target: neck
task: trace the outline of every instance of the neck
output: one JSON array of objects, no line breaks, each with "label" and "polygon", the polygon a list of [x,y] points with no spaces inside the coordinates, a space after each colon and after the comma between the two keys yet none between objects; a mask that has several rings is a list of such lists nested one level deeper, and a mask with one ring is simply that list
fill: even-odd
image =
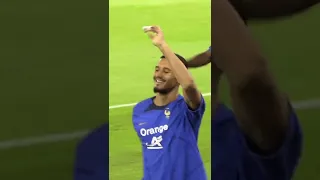
[{"label": "neck", "polygon": [[154,104],[158,106],[164,106],[174,101],[178,96],[179,95],[178,90],[175,89],[173,90],[167,94],[159,94],[158,92],[154,100]]}]

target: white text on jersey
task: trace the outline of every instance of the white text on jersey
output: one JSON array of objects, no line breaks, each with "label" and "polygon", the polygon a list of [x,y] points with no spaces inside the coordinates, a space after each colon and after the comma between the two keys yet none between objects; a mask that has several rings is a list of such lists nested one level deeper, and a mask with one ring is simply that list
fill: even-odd
[{"label": "white text on jersey", "polygon": [[161,126],[147,129],[143,128],[140,129],[140,134],[143,136],[151,135],[159,133],[163,133],[163,132],[168,130],[168,125],[163,125]]}]

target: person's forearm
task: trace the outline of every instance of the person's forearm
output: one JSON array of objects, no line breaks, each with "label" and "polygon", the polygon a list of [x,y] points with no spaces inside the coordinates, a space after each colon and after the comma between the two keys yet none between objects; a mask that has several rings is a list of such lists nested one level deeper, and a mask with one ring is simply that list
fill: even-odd
[{"label": "person's forearm", "polygon": [[262,150],[266,152],[270,152],[277,149],[283,142],[284,136],[289,123],[288,118],[288,111],[287,104],[284,100],[268,68],[266,59],[262,55],[258,46],[250,35],[248,30],[239,16],[232,7],[226,0],[212,0],[212,40],[212,54],[216,57],[215,61],[227,77],[230,87],[230,93],[232,100],[232,106],[237,120],[244,133]]},{"label": "person's forearm", "polygon": [[229,0],[231,3],[242,17],[243,18],[251,20],[254,19],[260,19],[258,20],[265,19],[276,18],[293,15],[304,11],[316,4],[320,2],[320,0]]},{"label": "person's forearm", "polygon": [[194,83],[193,79],[191,75],[185,66],[169,47],[168,44],[165,43],[160,46],[159,47],[160,50],[169,62],[171,66],[173,72],[177,80],[180,84],[182,88],[186,88],[190,87]]},{"label": "person's forearm", "polygon": [[243,15],[249,19],[261,18],[265,18],[280,17],[293,15],[297,13],[304,12],[302,11],[306,10],[313,5],[319,2],[319,0],[267,0],[259,1],[256,0],[252,1],[245,1],[243,5],[244,10],[243,11],[247,13]]},{"label": "person's forearm", "polygon": [[215,114],[215,109],[216,111],[217,106],[219,103],[219,88],[220,82],[222,75],[222,71],[217,67],[215,63],[212,63],[211,66],[211,98],[212,110],[213,108],[212,114]]},{"label": "person's forearm", "polygon": [[208,52],[204,52],[202,53],[201,53],[191,58],[192,59],[188,61],[188,67],[191,68],[195,68],[204,66],[210,63],[211,61],[211,52],[209,55]]},{"label": "person's forearm", "polygon": [[212,0],[212,16],[211,14],[212,22],[212,27],[214,27],[212,30],[212,53],[215,58],[215,62],[218,66],[226,75],[230,84],[233,85],[238,85],[243,81],[249,76],[256,73],[266,73],[266,61],[262,55],[259,48],[257,44],[250,35],[249,31],[243,21],[229,3],[225,0]]}]

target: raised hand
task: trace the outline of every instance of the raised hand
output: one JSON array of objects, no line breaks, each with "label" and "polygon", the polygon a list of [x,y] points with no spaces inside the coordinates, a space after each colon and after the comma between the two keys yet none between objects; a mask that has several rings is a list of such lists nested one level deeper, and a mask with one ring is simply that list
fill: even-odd
[{"label": "raised hand", "polygon": [[164,44],[165,42],[163,33],[160,27],[158,26],[148,26],[150,27],[146,27],[143,29],[145,33],[147,33],[149,37],[152,41],[153,44],[158,47]]}]

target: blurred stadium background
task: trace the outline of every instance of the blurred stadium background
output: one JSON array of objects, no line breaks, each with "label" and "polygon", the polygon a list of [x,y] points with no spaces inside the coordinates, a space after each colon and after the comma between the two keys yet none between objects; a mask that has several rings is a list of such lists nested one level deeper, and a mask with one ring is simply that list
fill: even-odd
[{"label": "blurred stadium background", "polygon": [[[113,0],[109,2],[110,8],[110,74],[110,78],[109,105],[121,105],[111,107],[109,116],[110,120],[110,176],[112,180],[139,179],[142,175],[142,160],[140,143],[133,129],[131,122],[132,105],[128,104],[152,96],[152,79],[153,69],[158,60],[160,53],[151,43],[141,29],[143,25],[160,24],[165,32],[166,38],[175,51],[187,57],[191,56],[206,49],[210,43],[210,0],[199,0],[157,1],[153,0],[149,1],[119,1]],[[295,180],[312,179],[320,179],[317,163],[317,153],[320,149],[317,145],[316,140],[318,125],[316,121],[320,116],[319,106],[320,102],[320,86],[317,82],[318,67],[316,62],[319,58],[318,49],[320,26],[315,24],[320,16],[319,6],[306,13],[292,18],[283,19],[276,22],[250,22],[250,27],[256,38],[261,44],[266,54],[271,61],[271,66],[280,86],[294,101],[298,111],[305,134],[305,147],[304,154],[296,175]],[[206,112],[200,132],[199,145],[209,176],[210,176],[210,105]],[[210,66],[192,71],[197,83],[203,93],[210,92]],[[224,80],[221,90],[222,99],[229,103],[228,89]],[[206,97],[207,104],[210,104],[210,97]]]},{"label": "blurred stadium background", "polygon": [[0,91],[0,179],[17,180],[22,179],[45,180],[72,180],[72,175],[75,146],[79,137],[84,135],[87,130],[106,122],[108,111],[108,96],[107,92],[108,86],[107,62],[108,52],[108,26],[107,1],[99,1],[91,2],[82,0],[54,1],[43,1],[37,0],[21,1],[12,0],[8,1],[1,1],[0,6],[1,25],[0,62],[0,80],[1,84]]},{"label": "blurred stadium background", "polygon": [[[145,25],[156,24],[161,25],[166,34],[166,38],[176,52],[188,57],[207,49],[210,44],[210,0],[179,0],[175,1],[163,0],[109,0],[109,47],[107,36],[106,3],[97,4],[84,1],[60,1],[44,2],[36,0],[26,2],[11,1],[1,2],[0,13],[3,18],[1,30],[2,34],[0,72],[1,91],[0,96],[1,119],[0,132],[0,179],[68,180],[72,178],[72,170],[75,146],[79,138],[83,136],[87,130],[105,122],[108,98],[105,91],[107,84],[106,64],[102,59],[107,59],[106,49],[109,48],[109,71],[110,169],[110,180],[140,179],[142,174],[142,167],[141,147],[131,125],[131,104],[152,95],[152,76],[154,66],[161,54],[153,46],[140,28]],[[271,61],[272,68],[282,89],[296,102],[300,102],[298,111],[305,134],[305,147],[304,154],[296,175],[295,180],[316,180],[320,178],[320,171],[317,158],[320,148],[317,144],[319,110],[320,86],[318,82],[319,37],[320,27],[317,23],[320,14],[318,6],[307,13],[275,22],[250,23],[253,32]],[[200,132],[199,144],[208,174],[210,175],[210,106],[208,106]],[[210,68],[207,67],[191,71],[203,93],[210,93]],[[227,87],[224,80],[221,90],[222,99],[229,103]],[[210,95],[205,99],[210,105]],[[56,133],[61,136],[49,136]]]}]

